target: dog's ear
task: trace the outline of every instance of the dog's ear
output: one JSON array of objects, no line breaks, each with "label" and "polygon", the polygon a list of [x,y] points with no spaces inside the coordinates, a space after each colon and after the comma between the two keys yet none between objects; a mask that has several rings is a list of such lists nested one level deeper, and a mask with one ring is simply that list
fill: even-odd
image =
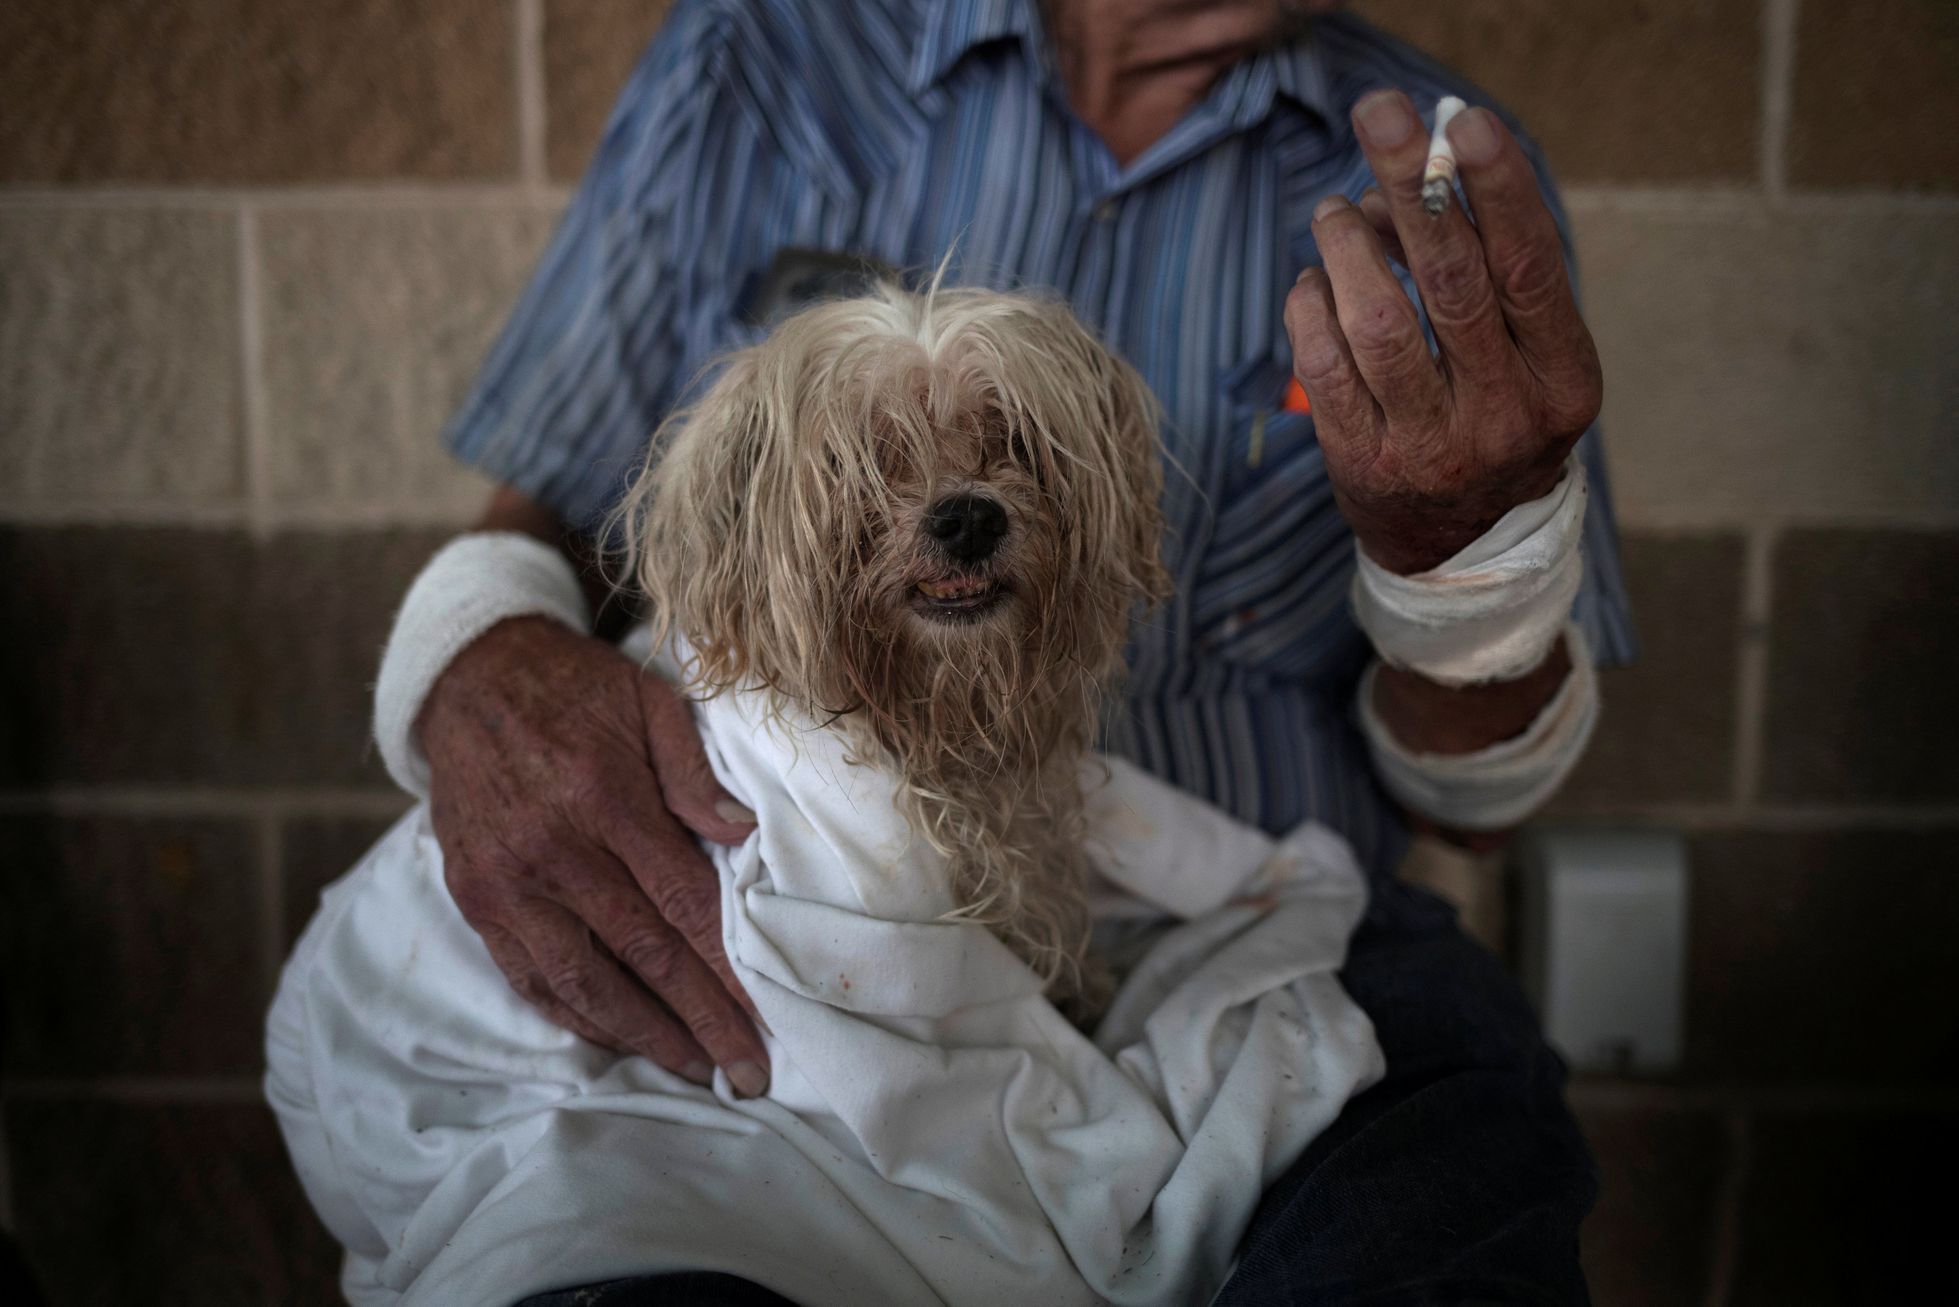
[{"label": "dog's ear", "polygon": [[756,475],[764,457],[773,417],[758,379],[754,350],[734,354],[702,399],[664,423],[618,515],[632,567],[649,601],[657,647],[676,633],[692,645],[697,660],[689,669],[694,687],[710,694],[754,680],[751,627],[756,605],[767,600],[762,563],[752,535]]}]

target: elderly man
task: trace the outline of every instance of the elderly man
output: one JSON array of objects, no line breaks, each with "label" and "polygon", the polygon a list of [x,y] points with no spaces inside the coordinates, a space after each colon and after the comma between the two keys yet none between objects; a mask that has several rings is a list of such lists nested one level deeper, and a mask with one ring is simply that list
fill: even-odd
[{"label": "elderly man", "polygon": [[[1409,818],[1375,777],[1382,751],[1470,761],[1525,732],[1574,676],[1573,657],[1622,658],[1631,645],[1592,422],[1599,404],[1598,362],[1573,300],[1554,201],[1534,152],[1489,108],[1470,108],[1449,130],[1473,212],[1423,213],[1419,194],[1429,137],[1415,106],[1478,91],[1321,0],[681,0],[631,80],[557,237],[448,437],[454,451],[503,483],[482,524],[559,544],[589,571],[593,532],[658,424],[709,358],[753,336],[749,299],[786,249],[820,249],[910,268],[949,262],[957,282],[1051,287],[1151,382],[1168,417],[1164,438],[1178,466],[1165,500],[1178,598],[1133,637],[1130,678],[1108,747],[1269,831],[1315,817],[1348,836],[1376,877],[1375,899],[1342,979],[1376,1025],[1390,1068],[1268,1193],[1222,1302],[1583,1302],[1575,1233],[1592,1195],[1591,1164],[1562,1100],[1562,1073],[1515,990],[1437,902],[1392,881]],[[452,895],[517,990],[566,1028],[699,1079],[717,1065],[747,1094],[767,1086],[768,1063],[719,946],[717,883],[693,840],[739,841],[749,815],[717,789],[675,694],[598,638],[526,616],[496,623],[441,671],[416,721]],[[1443,684],[1403,665],[1379,670],[1356,726],[1356,688],[1371,651],[1347,604],[1357,550],[1392,575],[1423,573],[1558,484],[1574,440],[1593,486],[1576,638],[1498,679]],[[773,1294],[725,1277],[667,1277],[609,1286],[596,1301],[770,1301]],[[1412,814],[1446,828],[1452,812]]]}]

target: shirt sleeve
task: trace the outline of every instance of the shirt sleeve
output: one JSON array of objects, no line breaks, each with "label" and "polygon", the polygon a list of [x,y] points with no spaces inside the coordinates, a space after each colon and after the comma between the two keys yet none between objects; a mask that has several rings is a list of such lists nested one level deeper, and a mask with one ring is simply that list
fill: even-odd
[{"label": "shirt sleeve", "polygon": [[[1604,667],[1622,666],[1637,659],[1638,642],[1622,572],[1618,531],[1600,424],[1595,423],[1581,439],[1576,451],[1587,471],[1590,492],[1581,545],[1585,567],[1584,579],[1572,615],[1584,632],[1597,665]],[[1575,294],[1583,303],[1575,251],[1565,208],[1540,150],[1513,120],[1505,119],[1525,148],[1558,227]]]},{"label": "shirt sleeve", "polygon": [[749,120],[728,89],[726,42],[710,3],[681,0],[630,76],[586,175],[521,298],[443,438],[458,459],[537,500],[578,530],[591,531],[621,496],[651,437],[684,386],[681,325],[688,292],[683,254],[701,186],[713,160],[727,157]]}]

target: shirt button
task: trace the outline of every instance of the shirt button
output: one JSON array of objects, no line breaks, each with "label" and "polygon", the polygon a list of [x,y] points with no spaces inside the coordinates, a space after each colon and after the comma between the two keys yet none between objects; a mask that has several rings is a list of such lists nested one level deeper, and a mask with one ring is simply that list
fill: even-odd
[{"label": "shirt button", "polygon": [[1105,200],[1094,208],[1092,216],[1097,222],[1108,223],[1114,219],[1118,210],[1116,202],[1112,200]]}]

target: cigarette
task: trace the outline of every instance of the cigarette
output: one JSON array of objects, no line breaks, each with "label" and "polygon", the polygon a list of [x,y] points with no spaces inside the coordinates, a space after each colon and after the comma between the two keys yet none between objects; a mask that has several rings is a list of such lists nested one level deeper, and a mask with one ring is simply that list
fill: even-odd
[{"label": "cigarette", "polygon": [[1431,216],[1439,216],[1447,206],[1457,168],[1455,156],[1446,132],[1449,122],[1467,106],[1463,100],[1454,96],[1445,96],[1438,101],[1435,113],[1435,124],[1429,147],[1429,159],[1423,175],[1421,195],[1424,210]]}]

